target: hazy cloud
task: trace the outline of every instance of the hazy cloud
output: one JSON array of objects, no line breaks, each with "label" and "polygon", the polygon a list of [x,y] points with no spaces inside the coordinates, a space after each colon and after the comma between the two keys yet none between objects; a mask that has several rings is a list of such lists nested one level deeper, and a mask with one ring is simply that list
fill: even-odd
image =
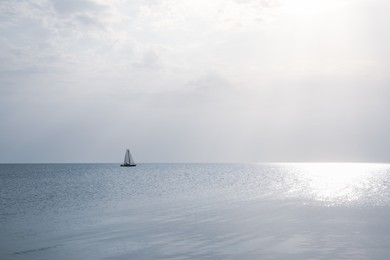
[{"label": "hazy cloud", "polygon": [[86,0],[69,0],[65,1],[57,0],[53,0],[49,1],[53,4],[55,11],[61,14],[69,15],[70,14],[78,13],[95,12],[103,9],[105,8],[101,5],[96,3],[97,2]]},{"label": "hazy cloud", "polygon": [[[184,1],[168,0],[102,1],[98,0],[62,1],[53,0],[21,1],[2,0],[0,4],[0,99],[0,161],[17,161],[21,153],[31,161],[115,161],[125,147],[130,145],[139,161],[229,161],[386,160],[389,144],[387,140],[388,124],[389,71],[390,67],[388,2],[381,0],[370,1],[268,0],[194,0]],[[91,154],[91,147],[102,152]]]}]

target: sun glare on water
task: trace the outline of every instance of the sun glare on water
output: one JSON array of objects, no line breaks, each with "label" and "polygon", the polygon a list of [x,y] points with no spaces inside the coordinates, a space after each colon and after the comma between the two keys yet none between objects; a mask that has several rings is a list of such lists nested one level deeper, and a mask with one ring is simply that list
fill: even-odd
[{"label": "sun glare on water", "polygon": [[380,188],[377,182],[373,181],[387,169],[389,165],[381,164],[347,163],[310,163],[306,164],[297,164],[293,166],[299,176],[299,178],[307,195],[318,201],[329,202],[329,205],[342,204],[358,201],[364,197],[375,192]]}]

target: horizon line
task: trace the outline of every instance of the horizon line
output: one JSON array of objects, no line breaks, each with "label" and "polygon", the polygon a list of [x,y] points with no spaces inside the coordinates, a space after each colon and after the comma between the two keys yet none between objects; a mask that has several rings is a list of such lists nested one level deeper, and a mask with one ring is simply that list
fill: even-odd
[{"label": "horizon line", "polygon": [[[319,161],[270,161],[268,162],[137,162],[137,164],[390,164],[390,162],[376,161]],[[0,162],[0,164],[117,164],[121,165],[121,162]]]}]

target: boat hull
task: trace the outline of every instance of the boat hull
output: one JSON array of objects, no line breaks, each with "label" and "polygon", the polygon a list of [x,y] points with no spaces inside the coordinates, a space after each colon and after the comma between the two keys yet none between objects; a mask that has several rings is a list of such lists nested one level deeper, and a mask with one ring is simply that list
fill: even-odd
[{"label": "boat hull", "polygon": [[128,164],[124,165],[126,164],[119,165],[122,167],[135,167],[136,165],[137,164],[126,165]]}]

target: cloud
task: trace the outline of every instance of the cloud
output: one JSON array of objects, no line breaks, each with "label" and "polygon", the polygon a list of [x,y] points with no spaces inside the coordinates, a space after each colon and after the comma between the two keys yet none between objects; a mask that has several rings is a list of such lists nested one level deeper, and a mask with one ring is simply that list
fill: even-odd
[{"label": "cloud", "polygon": [[[104,69],[108,78],[116,77],[119,72],[126,70],[126,74],[136,75],[138,71],[133,71],[141,68],[154,70],[162,66],[170,66],[167,72],[173,69],[176,65],[184,62],[184,68],[194,66],[195,53],[191,54],[194,44],[199,43],[198,49],[210,43],[208,35],[229,25],[228,19],[238,19],[232,23],[243,23],[253,6],[267,7],[264,1],[239,3],[235,1],[229,1],[228,6],[220,1],[213,3],[206,1],[189,1],[185,3],[178,3],[170,0],[160,1],[133,1],[129,2],[113,1],[109,4],[98,1],[87,0],[81,1],[2,1],[0,7],[3,11],[1,17],[5,21],[9,22],[2,24],[2,36],[0,42],[3,51],[3,58],[8,61],[7,67],[2,70],[15,70],[36,72],[61,71],[66,75],[82,73],[94,73],[87,68],[92,64],[98,76]],[[188,25],[196,30],[204,30],[201,34],[188,36]],[[234,11],[237,7],[242,14],[235,13],[229,14],[230,10]],[[178,57],[186,51],[186,56]],[[165,41],[163,37],[171,37]],[[207,28],[202,25],[208,23]]]},{"label": "cloud", "polygon": [[86,0],[69,0],[65,1],[57,0],[51,0],[50,2],[52,3],[57,13],[66,15],[78,13],[95,12],[100,11],[105,8],[104,7],[103,5],[97,3],[97,2]]},{"label": "cloud", "polygon": [[149,51],[145,51],[141,56],[141,57],[140,61],[132,63],[135,68],[158,68],[160,63],[159,62],[159,56],[154,51],[150,50]]},{"label": "cloud", "polygon": [[[62,146],[70,151],[76,147],[80,151],[88,151],[90,146],[109,146],[112,153],[130,133],[142,154],[141,160],[157,160],[164,149],[152,149],[157,146],[171,146],[165,158],[185,161],[189,158],[203,158],[211,160],[230,160],[229,150],[240,151],[235,160],[255,161],[259,158],[309,158],[316,152],[318,157],[331,155],[331,151],[341,143],[340,150],[347,151],[355,141],[367,147],[385,137],[385,130],[376,131],[372,125],[387,130],[387,112],[389,54],[388,47],[389,37],[386,12],[377,8],[389,6],[382,1],[342,1],[322,1],[321,9],[307,0],[288,1],[280,0],[190,0],[186,1],[166,0],[103,1],[99,0],[71,1],[28,0],[14,1],[2,0],[0,4],[0,109],[1,147],[15,146],[14,156],[25,143],[31,151],[44,142],[48,154],[53,150],[59,151]],[[205,148],[211,145],[215,152],[204,153]],[[300,146],[311,148],[305,150],[293,151]],[[66,144],[60,142],[53,144],[56,139],[67,140]],[[4,149],[0,153],[11,158]],[[184,156],[182,150],[188,150],[188,157]],[[349,137],[348,131],[356,133]],[[315,149],[317,145],[325,150]]]}]

